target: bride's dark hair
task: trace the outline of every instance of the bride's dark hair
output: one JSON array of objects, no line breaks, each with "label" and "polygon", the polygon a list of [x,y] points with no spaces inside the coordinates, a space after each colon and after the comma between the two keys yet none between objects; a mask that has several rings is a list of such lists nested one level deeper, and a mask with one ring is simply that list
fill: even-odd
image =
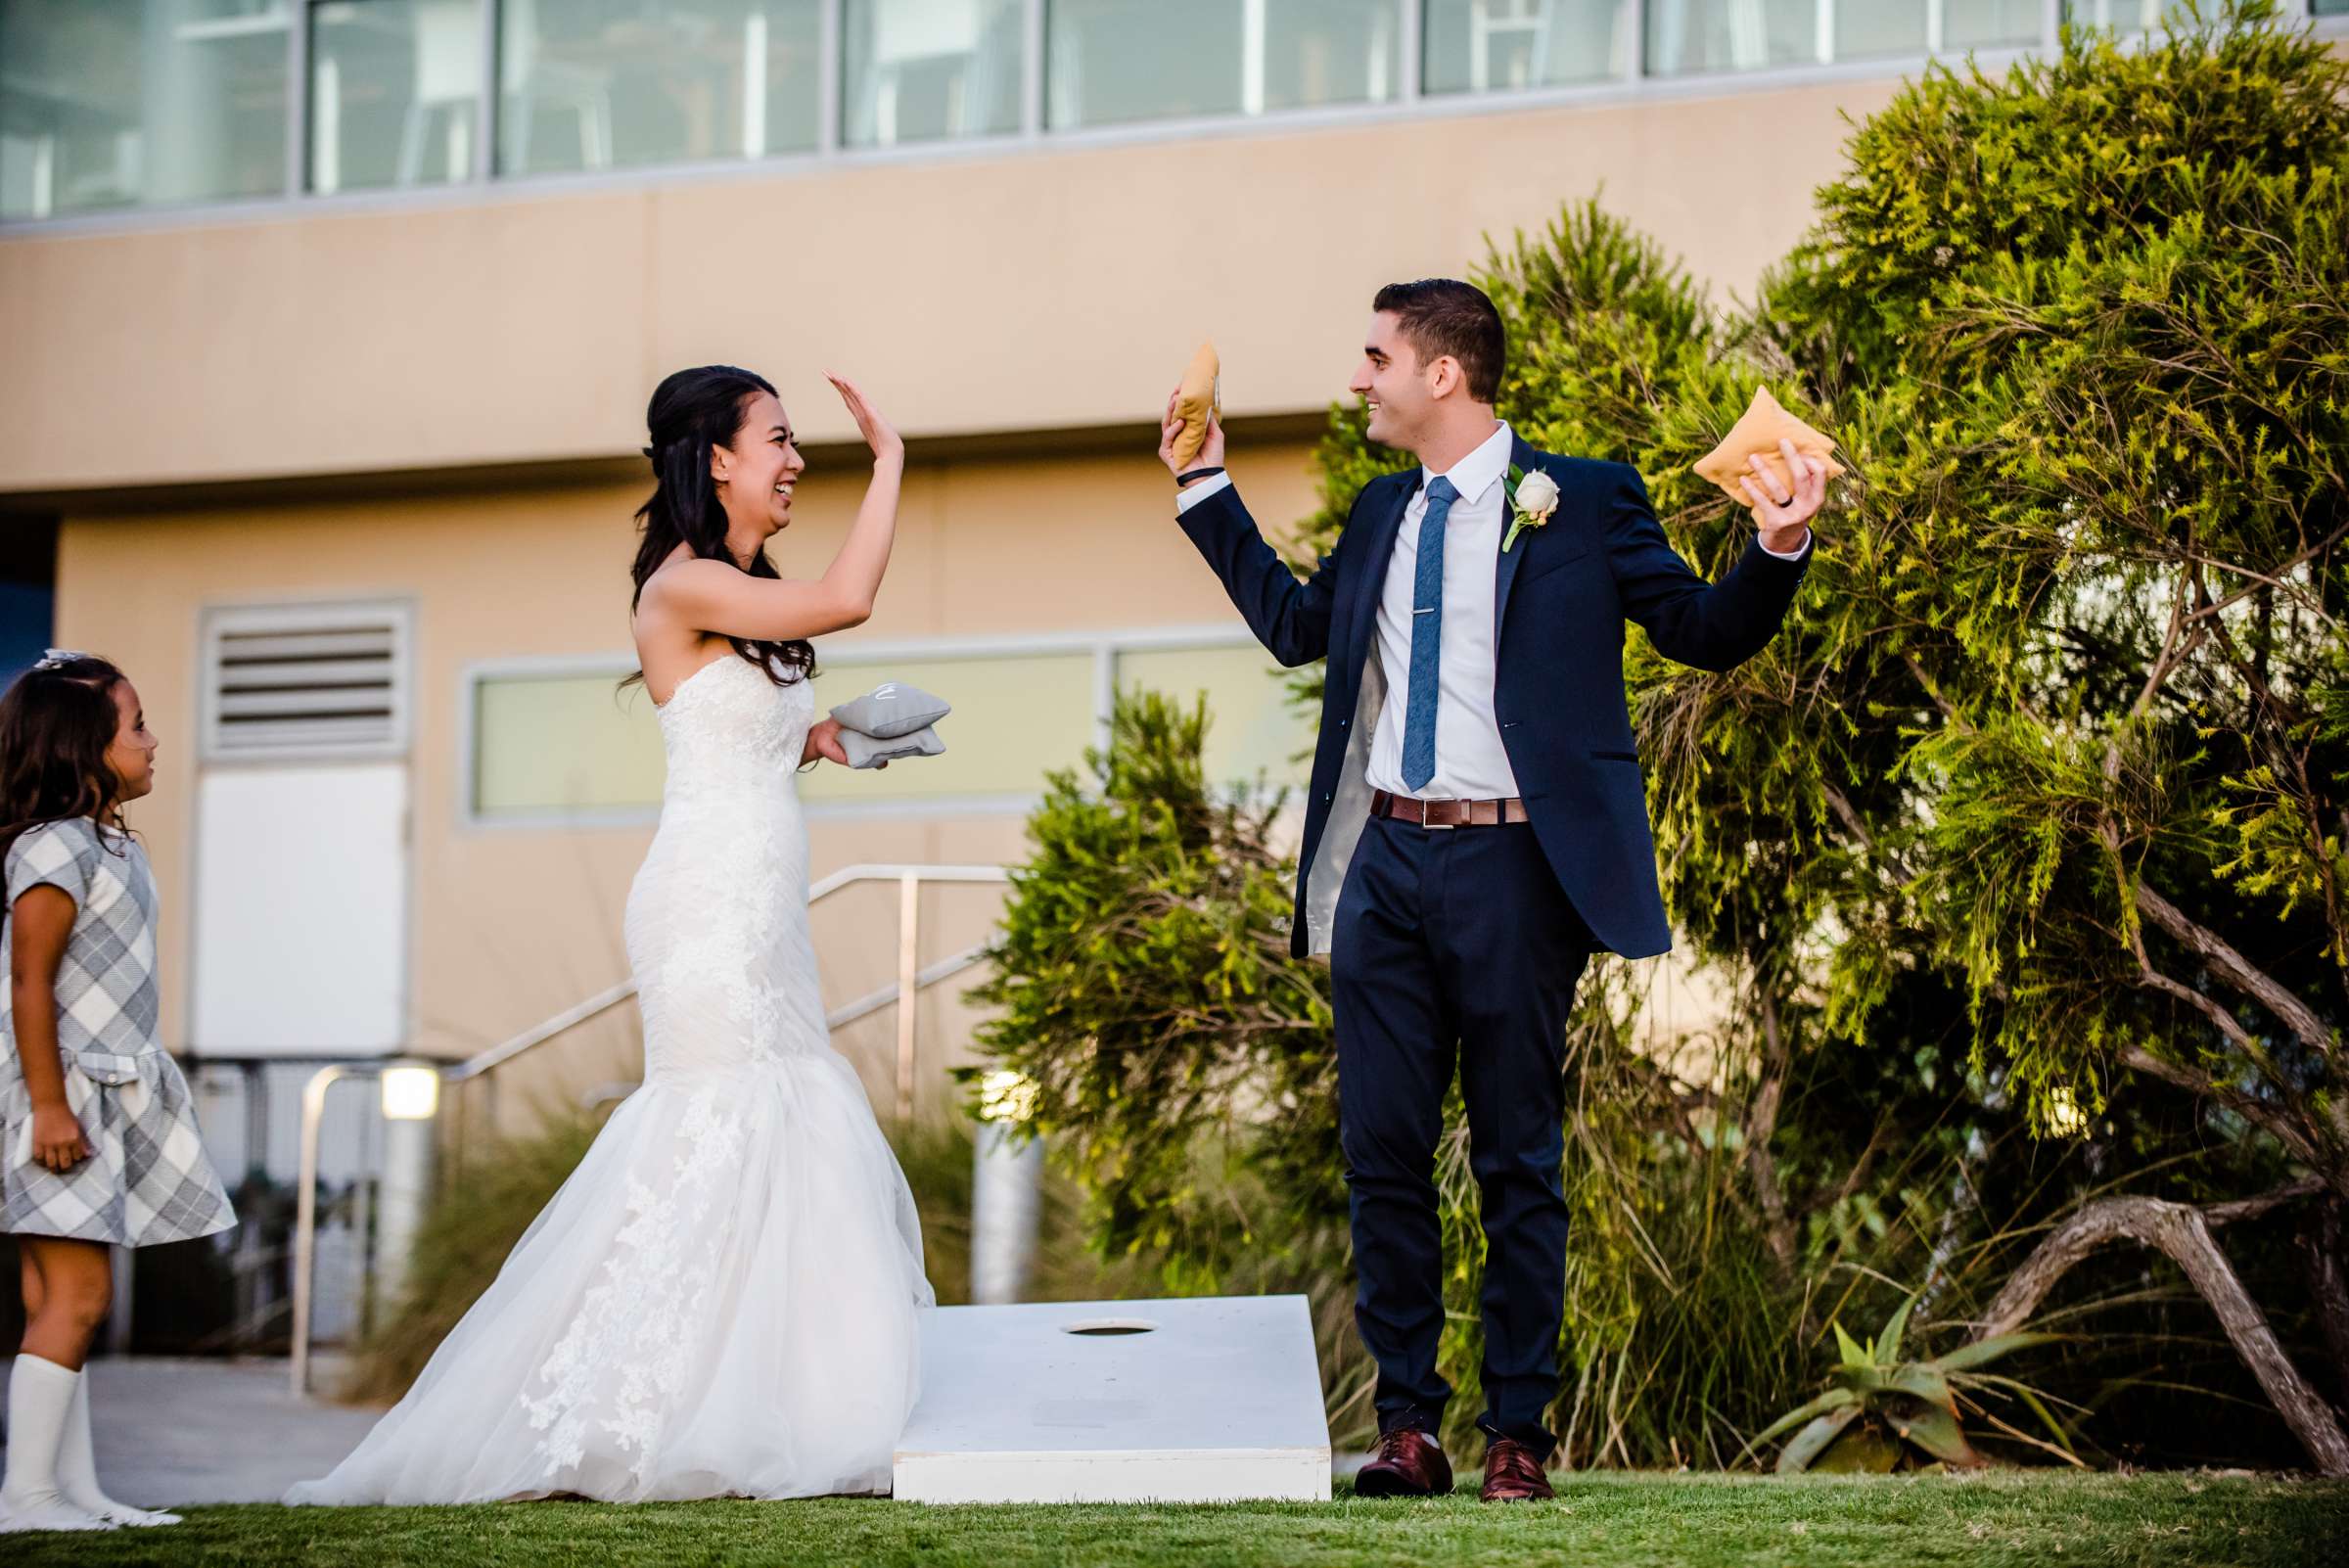
[{"label": "bride's dark hair", "polygon": [[[760,375],[735,366],[714,365],[681,370],[664,378],[653,393],[646,418],[651,444],[643,449],[653,468],[656,488],[636,513],[642,537],[632,568],[631,611],[639,604],[645,583],[682,541],[698,557],[735,564],[726,544],[727,520],[711,476],[713,447],[730,444],[742,421],[744,402],[761,392],[775,395],[775,388]],[[805,640],[770,641],[729,637],[738,655],[762,669],[776,685],[787,685],[815,673],[812,645]],[[746,570],[753,577],[780,577],[761,545]],[[641,669],[621,684],[642,682]]]}]

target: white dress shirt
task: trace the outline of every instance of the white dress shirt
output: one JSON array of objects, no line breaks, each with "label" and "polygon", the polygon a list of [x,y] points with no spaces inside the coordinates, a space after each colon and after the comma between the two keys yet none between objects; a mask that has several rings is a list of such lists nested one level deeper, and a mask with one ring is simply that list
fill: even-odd
[{"label": "white dress shirt", "polygon": [[[1497,652],[1496,598],[1499,546],[1505,530],[1505,477],[1514,441],[1506,422],[1497,422],[1492,435],[1445,473],[1458,493],[1446,519],[1434,775],[1418,793],[1405,787],[1402,769],[1419,538],[1432,474],[1424,467],[1405,511],[1384,577],[1376,613],[1376,634],[1388,685],[1371,740],[1366,778],[1371,788],[1427,799],[1505,799],[1520,794],[1495,716]],[[1177,515],[1230,484],[1228,474],[1217,475],[1178,493]],[[1808,539],[1793,552],[1767,551],[1787,560],[1799,558]]]},{"label": "white dress shirt", "polygon": [[1510,461],[1513,437],[1507,424],[1498,422],[1493,434],[1444,474],[1458,492],[1444,526],[1444,565],[1433,776],[1418,792],[1405,788],[1402,766],[1409,685],[1418,552],[1432,472],[1425,468],[1406,506],[1377,602],[1375,634],[1389,683],[1371,740],[1366,776],[1371,788],[1428,799],[1492,799],[1517,796],[1518,786],[1495,718],[1497,574],[1506,507],[1503,480]]}]

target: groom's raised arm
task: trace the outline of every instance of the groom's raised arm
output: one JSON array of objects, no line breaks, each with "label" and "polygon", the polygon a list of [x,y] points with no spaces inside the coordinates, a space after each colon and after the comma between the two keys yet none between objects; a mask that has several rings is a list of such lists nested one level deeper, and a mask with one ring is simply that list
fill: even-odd
[{"label": "groom's raised arm", "polygon": [[1278,554],[1266,541],[1232,486],[1221,475],[1179,496],[1177,522],[1217,574],[1251,630],[1282,667],[1297,667],[1327,656],[1339,562],[1348,533],[1342,530],[1330,554],[1320,558],[1313,576],[1302,583]]},{"label": "groom's raised arm", "polygon": [[1806,573],[1815,544],[1806,538],[1797,556],[1774,553],[1756,537],[1737,564],[1717,583],[1707,583],[1669,543],[1637,473],[1627,465],[1609,464],[1614,477],[1611,493],[1601,494],[1605,548],[1626,616],[1645,629],[1657,651],[1676,662],[1710,670],[1728,670],[1756,655],[1775,635]]}]

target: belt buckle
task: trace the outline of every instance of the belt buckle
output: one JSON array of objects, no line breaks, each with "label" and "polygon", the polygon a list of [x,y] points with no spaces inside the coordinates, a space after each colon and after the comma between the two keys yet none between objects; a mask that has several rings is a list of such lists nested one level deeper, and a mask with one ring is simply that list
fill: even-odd
[{"label": "belt buckle", "polygon": [[1459,825],[1451,822],[1435,823],[1428,820],[1428,807],[1434,803],[1421,798],[1417,803],[1422,807],[1419,824],[1424,830],[1451,830]]}]

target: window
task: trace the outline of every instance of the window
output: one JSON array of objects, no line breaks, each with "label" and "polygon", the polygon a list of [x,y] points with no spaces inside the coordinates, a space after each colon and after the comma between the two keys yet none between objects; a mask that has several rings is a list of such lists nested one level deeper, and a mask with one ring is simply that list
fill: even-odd
[{"label": "window", "polygon": [[1478,92],[1594,81],[1625,76],[1632,70],[1632,8],[1628,0],[1426,0],[1424,35],[1424,79],[1428,93]]},{"label": "window", "polygon": [[310,145],[307,151],[308,187],[317,192],[460,182],[472,179],[481,121],[483,0],[333,0],[310,10]]},{"label": "window", "polygon": [[0,218],[25,219],[143,204],[169,204],[284,194],[287,184],[289,33],[294,0],[0,0]]},{"label": "window", "polygon": [[[1030,797],[1040,790],[1047,769],[1078,765],[1094,736],[1090,651],[982,657],[831,658],[820,651],[813,698],[818,715],[889,678],[919,685],[946,699],[955,711],[941,728],[947,752],[885,769],[853,772],[826,764],[799,776],[799,791],[806,802],[916,802],[975,796]],[[469,814],[478,820],[647,819],[659,808],[667,771],[657,709],[641,688],[615,689],[629,666],[599,661],[591,668],[498,671],[476,676],[472,690]]]},{"label": "window", "polygon": [[2043,21],[2041,0],[1869,0],[1865,5],[1846,0],[1835,9],[1834,57],[1839,60],[2029,45],[2038,42]]},{"label": "window", "polygon": [[1834,13],[1813,0],[1651,0],[1647,10],[1646,69],[1656,75],[1753,69],[1813,62],[1827,58],[1830,52],[1821,23]]},{"label": "window", "polygon": [[472,689],[470,812],[478,818],[580,817],[615,811],[632,814],[660,804],[665,776],[665,758],[656,709],[640,688],[617,689],[624,669],[598,668],[591,672],[505,673],[477,680]]},{"label": "window", "polygon": [[[1044,636],[1028,643],[869,645],[830,656],[822,648],[812,696],[818,715],[890,679],[921,686],[951,703],[954,712],[939,726],[945,753],[863,772],[823,765],[798,776],[801,797],[817,812],[872,807],[916,811],[1025,805],[1040,793],[1050,770],[1078,768],[1106,731],[1110,685],[1148,687],[1186,703],[1205,693],[1210,713],[1206,766],[1215,785],[1302,783],[1312,728],[1287,703],[1287,679],[1257,644],[1233,627]],[[616,690],[628,661],[599,658],[568,664],[513,666],[477,670],[468,685],[465,816],[478,823],[644,822],[657,813],[666,775],[658,712],[641,689]]]},{"label": "window", "polygon": [[1399,94],[1401,0],[1198,0],[1175,6],[1157,0],[1048,0],[1048,124],[1065,128],[1173,117],[1259,114],[1271,110],[1392,100]]},{"label": "window", "polygon": [[1023,0],[848,0],[843,12],[844,143],[852,146],[877,146],[1017,131],[1021,124],[1025,16]]},{"label": "window", "polygon": [[1313,748],[1313,723],[1288,701],[1286,675],[1261,647],[1252,642],[1239,646],[1120,652],[1115,674],[1120,688],[1155,690],[1186,705],[1205,694],[1209,718],[1204,761],[1208,780],[1215,785],[1254,784],[1261,778],[1269,785],[1304,784],[1307,770],[1299,756]]},{"label": "window", "polygon": [[2162,12],[2176,0],[2064,0],[2063,10],[2065,22],[2075,25],[2091,25],[2128,31],[2158,26]]},{"label": "window", "polygon": [[817,146],[821,0],[501,0],[500,105],[497,168],[507,174],[618,168],[675,162],[757,158]]}]

